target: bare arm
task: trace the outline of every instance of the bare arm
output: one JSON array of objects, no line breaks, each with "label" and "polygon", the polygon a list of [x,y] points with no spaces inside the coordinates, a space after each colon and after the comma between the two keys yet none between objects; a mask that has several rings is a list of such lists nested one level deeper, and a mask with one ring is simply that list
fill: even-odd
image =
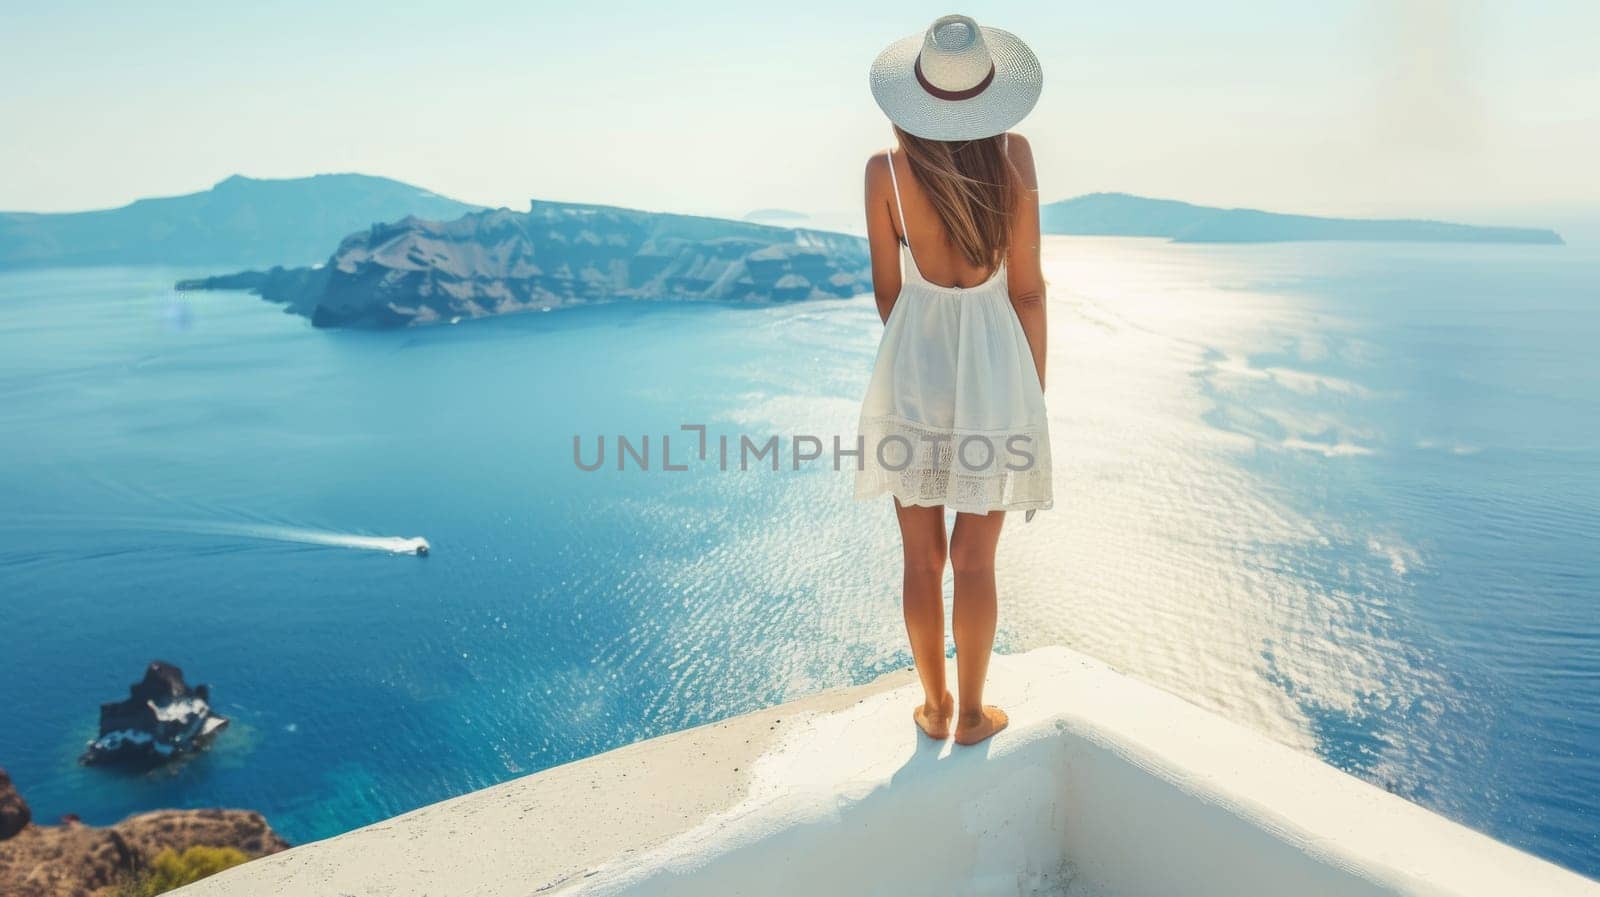
[{"label": "bare arm", "polygon": [[881,152],[869,158],[866,169],[865,186],[866,221],[871,263],[871,273],[876,304],[881,320],[886,321],[901,290],[901,272],[899,254],[899,235],[895,229],[892,193],[888,154]]},{"label": "bare arm", "polygon": [[1021,135],[1011,134],[1008,140],[1009,156],[1017,171],[1021,184],[1012,230],[1011,244],[1006,259],[1010,300],[1026,337],[1042,388],[1045,382],[1047,334],[1046,311],[1046,287],[1040,259],[1040,217],[1037,178],[1031,147]]}]

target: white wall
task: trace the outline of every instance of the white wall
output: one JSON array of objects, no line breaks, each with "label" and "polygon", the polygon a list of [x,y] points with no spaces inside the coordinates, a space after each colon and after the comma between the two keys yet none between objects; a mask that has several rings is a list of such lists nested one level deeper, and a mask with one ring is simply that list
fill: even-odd
[{"label": "white wall", "polygon": [[1467,895],[1502,897],[1600,897],[1600,885],[1486,837],[1065,648],[994,659],[987,698],[1009,709],[1013,725],[987,743],[967,749],[920,736],[909,715],[921,692],[905,672],[861,688],[834,691],[562,766],[238,867],[181,891],[187,897],[467,895],[497,897],[562,894],[709,897],[728,895],[1065,895],[1069,897]]},{"label": "white wall", "polygon": [[1467,829],[1174,697],[1061,648],[995,660],[989,694],[1010,711],[1013,726],[985,746],[963,749],[917,737],[908,716],[918,694],[915,686],[874,696],[843,711],[807,720],[759,761],[749,795],[740,805],[644,855],[614,864],[581,884],[582,894],[702,897],[706,895],[1035,894],[1220,897],[1256,894],[1300,897],[1390,895],[1600,895],[1596,884]]}]

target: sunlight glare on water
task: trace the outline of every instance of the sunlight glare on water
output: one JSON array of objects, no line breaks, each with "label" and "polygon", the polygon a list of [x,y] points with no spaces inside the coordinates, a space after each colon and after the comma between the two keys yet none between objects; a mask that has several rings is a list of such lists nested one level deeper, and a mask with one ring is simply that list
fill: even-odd
[{"label": "sunlight glare on water", "polygon": [[[899,542],[889,501],[852,502],[852,476],[824,459],[778,470],[660,469],[663,435],[686,461],[694,423],[717,435],[840,437],[849,444],[881,329],[871,297],[758,307],[626,303],[396,332],[319,331],[244,293],[173,299],[172,281],[194,273],[150,268],[0,274],[0,532],[0,622],[14,695],[0,757],[42,819],[73,811],[101,825],[151,806],[240,806],[260,810],[292,841],[323,837],[524,773],[909,665],[899,605]],[[1600,711],[1591,685],[1600,672],[1593,543],[1600,534],[1598,259],[1574,247],[1317,245],[1190,246],[1135,239],[1047,238],[1055,507],[1027,523],[1014,514],[999,548],[1000,651],[1063,643],[1491,834],[1589,872],[1600,871]],[[157,656],[207,684],[234,725],[208,756],[157,777],[115,777],[74,763],[104,702]],[[573,435],[651,437],[652,471],[575,468]],[[423,536],[435,544],[426,561],[404,558]]]}]

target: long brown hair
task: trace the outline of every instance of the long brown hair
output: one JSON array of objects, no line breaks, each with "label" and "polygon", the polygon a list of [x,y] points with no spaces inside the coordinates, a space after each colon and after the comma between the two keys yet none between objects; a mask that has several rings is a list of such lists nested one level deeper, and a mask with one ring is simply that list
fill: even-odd
[{"label": "long brown hair", "polygon": [[1009,247],[1018,186],[1016,173],[1005,153],[1002,135],[968,141],[937,141],[914,136],[895,126],[894,130],[913,174],[933,205],[950,244],[974,267],[995,268]]}]

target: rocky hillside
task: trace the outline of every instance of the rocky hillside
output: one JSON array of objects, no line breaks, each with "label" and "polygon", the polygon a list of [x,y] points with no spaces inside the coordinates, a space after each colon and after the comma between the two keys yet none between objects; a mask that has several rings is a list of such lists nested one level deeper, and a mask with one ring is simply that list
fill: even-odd
[{"label": "rocky hillside", "polygon": [[701,300],[731,302],[766,302],[852,296],[870,289],[870,265],[865,240],[842,234],[603,206],[536,201],[525,214],[503,209],[473,213],[445,222],[412,217],[348,235],[325,264],[311,268],[276,268],[180,282],[178,289],[248,289],[311,319],[315,326],[385,328],[444,322],[618,300]]},{"label": "rocky hillside", "polygon": [[163,810],[135,815],[104,829],[68,820],[59,825],[36,825],[29,822],[27,806],[4,773],[0,770],[0,895],[7,897],[109,897],[128,875],[144,870],[161,851],[169,848],[181,852],[192,846],[232,847],[252,857],[283,851],[289,845],[274,832],[259,813],[236,810]]}]

